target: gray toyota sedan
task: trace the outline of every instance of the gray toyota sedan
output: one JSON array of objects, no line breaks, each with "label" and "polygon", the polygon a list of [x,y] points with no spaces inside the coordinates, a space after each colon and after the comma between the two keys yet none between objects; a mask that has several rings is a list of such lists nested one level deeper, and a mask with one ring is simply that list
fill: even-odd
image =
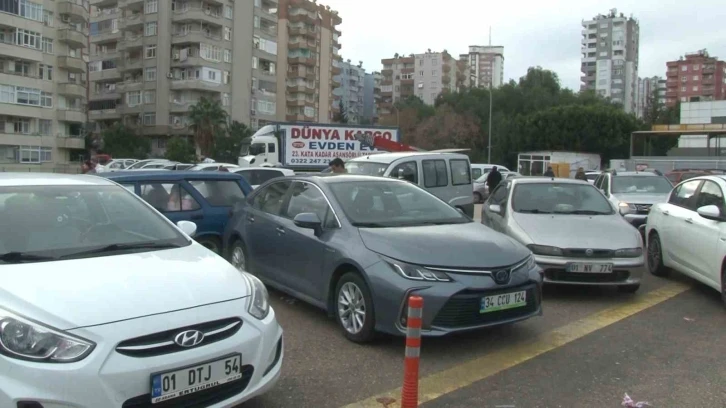
[{"label": "gray toyota sedan", "polygon": [[505,180],[492,193],[482,209],[482,223],[517,240],[531,249],[537,262],[544,270],[544,283],[592,285],[612,285],[625,292],[638,291],[644,268],[643,244],[639,232],[624,219],[602,193],[593,185],[581,180],[538,177],[525,177]]},{"label": "gray toyota sedan", "polygon": [[413,294],[424,297],[423,335],[436,336],[495,325],[517,322],[541,314],[541,270],[535,263],[530,250],[515,240],[482,225],[416,185],[400,180],[370,176],[333,175],[329,176],[296,176],[271,180],[257,188],[235,212],[224,236],[228,259],[238,268],[252,273],[271,286],[323,309],[336,319],[346,337],[355,342],[369,341],[378,332],[401,334],[405,332],[407,298]]}]

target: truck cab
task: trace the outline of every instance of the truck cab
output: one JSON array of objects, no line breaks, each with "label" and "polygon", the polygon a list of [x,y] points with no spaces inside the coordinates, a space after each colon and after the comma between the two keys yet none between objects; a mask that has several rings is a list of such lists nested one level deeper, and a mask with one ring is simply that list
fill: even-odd
[{"label": "truck cab", "polygon": [[253,134],[251,137],[245,138],[242,143],[237,164],[241,167],[273,167],[280,166],[280,148],[278,140],[275,135],[276,127],[273,125],[266,125]]},{"label": "truck cab", "polygon": [[419,186],[452,206],[460,209],[469,216],[473,218],[474,206],[472,191],[471,166],[468,156],[460,153],[426,152],[397,152],[393,153],[380,153],[358,157],[346,162],[346,170],[351,174],[359,174],[397,178],[406,180]]}]

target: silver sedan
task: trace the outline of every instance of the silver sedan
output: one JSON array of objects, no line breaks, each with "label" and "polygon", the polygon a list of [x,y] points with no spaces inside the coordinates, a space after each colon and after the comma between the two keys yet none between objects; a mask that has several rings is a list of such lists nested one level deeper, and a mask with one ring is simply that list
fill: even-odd
[{"label": "silver sedan", "polygon": [[644,269],[643,245],[638,231],[622,218],[613,206],[597,188],[584,181],[571,179],[531,178],[505,179],[492,193],[482,208],[482,223],[497,231],[507,234],[527,246],[534,253],[536,262],[544,271],[544,283],[591,285],[613,285],[625,292],[634,292],[638,290]]}]

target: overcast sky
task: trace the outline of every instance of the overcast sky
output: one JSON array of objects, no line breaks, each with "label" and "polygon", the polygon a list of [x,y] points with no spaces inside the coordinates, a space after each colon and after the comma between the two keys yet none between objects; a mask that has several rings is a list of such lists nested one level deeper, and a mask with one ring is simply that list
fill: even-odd
[{"label": "overcast sky", "polygon": [[618,2],[595,0],[567,0],[541,1],[503,0],[317,0],[339,12],[342,18],[341,55],[355,63],[362,60],[367,72],[381,69],[380,59],[392,57],[396,53],[405,54],[447,50],[456,57],[467,51],[469,45],[488,45],[488,28],[492,25],[492,45],[504,45],[504,80],[517,79],[525,73],[528,67],[538,65],[557,72],[564,87],[579,89],[581,33],[581,21],[609,11],[615,7],[627,16],[633,15],[640,23],[640,59],[639,76],[665,75],[666,61],[674,60],[685,53],[705,48],[713,55],[726,60],[726,0],[695,0],[675,2],[666,2],[654,0],[625,0]]}]

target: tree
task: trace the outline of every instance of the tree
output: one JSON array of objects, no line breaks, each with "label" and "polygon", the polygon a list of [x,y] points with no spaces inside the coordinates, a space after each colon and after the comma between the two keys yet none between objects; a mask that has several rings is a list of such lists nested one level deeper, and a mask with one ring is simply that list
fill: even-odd
[{"label": "tree", "polygon": [[348,123],[348,117],[342,97],[339,101],[339,106],[338,113],[337,111],[334,115],[333,122],[338,123],[344,124]]},{"label": "tree", "polygon": [[101,138],[103,146],[103,151],[114,157],[132,158],[145,159],[151,151],[151,146],[150,139],[136,133],[131,128],[127,127],[120,123],[117,123],[101,132]]},{"label": "tree", "polygon": [[251,137],[252,133],[252,130],[244,124],[234,121],[228,126],[226,134],[215,137],[214,157],[217,161],[229,163],[237,163],[242,143],[245,138]]},{"label": "tree", "polygon": [[168,141],[165,156],[166,159],[182,163],[192,163],[196,162],[196,153],[194,145],[185,137],[175,137]]},{"label": "tree", "polygon": [[227,123],[227,113],[222,107],[220,102],[216,100],[212,100],[202,97],[195,105],[191,106],[189,114],[192,125],[191,126],[194,131],[195,141],[200,150],[202,155],[210,157],[214,148],[215,137],[224,131]]}]

